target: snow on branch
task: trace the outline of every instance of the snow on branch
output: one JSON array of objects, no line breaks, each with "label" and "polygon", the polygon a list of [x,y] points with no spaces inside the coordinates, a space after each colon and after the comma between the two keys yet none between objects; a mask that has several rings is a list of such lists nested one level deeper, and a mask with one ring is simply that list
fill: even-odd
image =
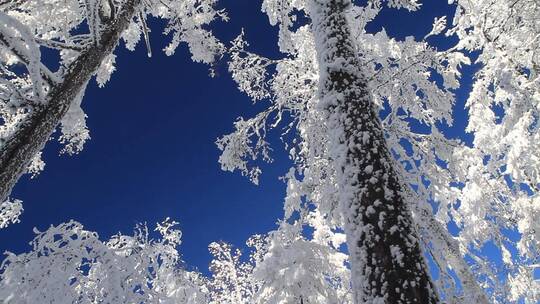
[{"label": "snow on branch", "polygon": [[[126,47],[132,51],[143,35],[150,51],[148,35],[150,31],[146,23],[147,18],[161,18],[167,20],[164,35],[172,34],[172,41],[166,48],[166,53],[171,55],[181,42],[189,46],[194,61],[210,64],[223,53],[224,48],[207,26],[216,19],[228,20],[225,11],[215,9],[216,0],[188,0],[184,1],[162,0],[71,0],[63,1],[47,0],[43,1],[0,1],[0,103],[0,200],[6,198],[17,179],[25,172],[32,172],[43,167],[43,161],[33,161],[57,127],[61,126],[59,140],[65,147],[61,151],[70,154],[78,153],[90,137],[82,104],[86,88],[91,77],[95,75],[98,86],[102,87],[108,82],[116,68],[114,51],[121,36],[126,42]],[[50,64],[51,58],[41,58],[40,47],[51,49],[59,57],[58,62]],[[58,67],[53,73],[45,63]]]},{"label": "snow on branch", "polygon": [[206,304],[206,294],[204,285],[199,274],[187,271],[180,266],[180,255],[176,248],[179,242],[179,231],[174,227],[176,223],[167,219],[157,227],[161,237],[150,240],[146,226],[139,225],[132,235],[116,234],[107,241],[100,240],[97,233],[86,230],[80,223],[73,221],[50,227],[44,233],[35,229],[36,236],[31,243],[32,251],[20,254],[8,253],[0,268],[0,299],[18,303],[57,302],[70,303],[74,302],[89,303],[93,302],[114,303],[175,303]]},{"label": "snow on branch", "polygon": [[0,229],[7,227],[9,224],[16,223],[20,222],[19,216],[21,215],[23,210],[22,206],[22,202],[20,200],[8,201],[10,200],[0,203]]}]

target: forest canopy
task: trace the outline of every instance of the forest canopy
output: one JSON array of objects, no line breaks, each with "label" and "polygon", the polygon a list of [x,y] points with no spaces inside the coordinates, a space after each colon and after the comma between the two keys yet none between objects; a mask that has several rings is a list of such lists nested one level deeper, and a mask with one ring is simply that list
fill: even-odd
[{"label": "forest canopy", "polygon": [[[257,13],[218,0],[0,0],[0,239],[6,252],[0,267],[0,301],[7,303],[326,303],[535,303],[540,301],[539,253],[540,179],[540,4],[533,0],[452,1],[435,5],[412,0],[264,0],[256,3]],[[201,157],[191,165],[197,171],[209,171],[206,161],[246,178],[235,181],[260,193],[269,179],[278,180],[281,192],[266,190],[280,214],[275,225],[265,231],[243,231],[245,244],[216,239],[206,245],[211,256],[207,271],[192,266],[183,258],[182,233],[172,213],[155,225],[136,224],[132,233],[111,233],[106,222],[88,229],[76,218],[66,218],[45,228],[32,230],[31,248],[11,249],[9,239],[19,238],[13,227],[35,227],[25,220],[25,206],[54,203],[28,201],[26,192],[13,188],[29,177],[28,192],[39,179],[48,179],[49,164],[57,165],[58,152],[83,160],[95,150],[88,122],[94,113],[113,113],[130,135],[138,133],[147,150],[134,168],[111,167],[107,169],[141,177],[146,182],[141,189],[132,189],[132,199],[155,183],[167,183],[160,191],[193,182],[194,176],[159,179],[172,163],[157,147],[158,138],[173,148],[176,136],[189,136],[175,157],[182,160],[184,150],[202,151],[202,141],[214,144],[214,160]],[[127,93],[115,86],[115,75],[125,69],[120,62],[139,61],[143,49],[149,65],[183,60],[179,68],[169,69],[164,64],[151,72],[139,69],[128,75],[127,83],[147,83],[141,89],[132,84]],[[247,100],[238,107],[201,83],[192,94],[186,78],[217,82],[238,91]],[[210,219],[218,216],[222,222],[236,222],[234,212],[219,214],[218,204],[202,203],[195,220],[225,231],[233,225],[220,227]],[[230,184],[220,185],[226,173],[219,173],[220,181],[204,174],[196,191],[209,196],[222,186],[231,193],[218,196],[227,205],[234,194]],[[73,201],[68,208],[106,214],[109,207],[99,201],[84,205]],[[143,120],[136,118],[136,94],[151,96],[145,103]],[[214,96],[206,108],[187,106],[195,96]],[[112,152],[116,143],[134,151],[129,137],[115,137],[107,149]],[[220,135],[200,139],[203,132],[182,121],[201,124]],[[100,88],[106,102],[86,101],[95,86]],[[159,97],[174,89],[182,107]],[[90,172],[62,172],[68,179],[83,179]],[[66,188],[58,183],[45,189],[61,197]],[[144,209],[173,210],[150,200]],[[133,207],[126,199],[117,206],[128,215]],[[181,121],[166,121],[170,112],[181,112]],[[189,74],[193,69],[205,70],[207,80]],[[114,219],[132,224],[149,218]],[[243,204],[240,209],[262,209],[258,204]],[[116,184],[116,193],[127,187]]]}]

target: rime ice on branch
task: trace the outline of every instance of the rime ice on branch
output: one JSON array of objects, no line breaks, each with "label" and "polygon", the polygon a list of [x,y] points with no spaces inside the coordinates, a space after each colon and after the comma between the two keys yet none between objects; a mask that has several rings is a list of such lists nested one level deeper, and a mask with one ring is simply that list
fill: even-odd
[{"label": "rime ice on branch", "polygon": [[101,241],[97,233],[87,230],[79,223],[73,221],[56,226],[52,226],[44,232],[35,231],[36,235],[31,244],[33,248],[30,252],[17,255],[9,252],[0,267],[0,301],[7,303],[166,303],[207,304],[208,300],[203,277],[199,274],[182,269],[180,255],[176,248],[180,243],[181,232],[174,226],[178,223],[168,220],[157,224],[156,230],[161,236],[157,239],[150,239],[147,227],[139,225],[133,235],[114,234],[108,241]]}]

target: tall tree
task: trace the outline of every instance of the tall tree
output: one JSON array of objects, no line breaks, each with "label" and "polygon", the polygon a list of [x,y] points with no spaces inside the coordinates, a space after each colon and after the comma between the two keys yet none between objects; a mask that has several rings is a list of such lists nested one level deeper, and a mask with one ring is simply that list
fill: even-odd
[{"label": "tall tree", "polygon": [[[41,64],[39,49],[30,29],[26,27],[18,20],[2,12],[3,30],[0,37],[4,51],[9,51],[27,66],[33,88],[33,100],[25,100],[24,95],[17,102],[25,102],[36,105],[26,117],[24,122],[19,122],[15,129],[3,143],[0,158],[0,201],[4,201],[10,193],[13,186],[29,165],[34,156],[41,150],[62,118],[69,109],[71,104],[83,90],[89,80],[101,63],[112,51],[121,35],[137,12],[140,1],[134,0],[123,3],[118,14],[111,23],[107,24],[102,33],[98,31],[99,23],[97,2],[89,1],[85,7],[92,41],[89,47],[83,51],[67,68],[61,80],[52,76]],[[50,87],[45,97],[43,73],[50,78]],[[32,51],[23,53],[26,46]]]},{"label": "tall tree", "polygon": [[[291,155],[298,163],[305,180],[317,191],[310,194],[310,198],[320,202],[322,210],[332,213],[347,233],[356,302],[381,300],[391,302],[410,301],[437,302],[437,296],[428,274],[409,209],[410,197],[402,189],[401,173],[386,145],[385,132],[392,134],[387,125],[381,126],[376,108],[386,100],[391,102],[391,126],[403,133],[390,135],[391,144],[399,142],[407,133],[395,115],[401,106],[423,121],[434,124],[433,112],[428,108],[438,108],[441,118],[449,118],[452,95],[438,88],[427,76],[426,70],[432,68],[444,75],[449,87],[456,84],[457,66],[460,62],[459,54],[438,54],[421,43],[416,44],[409,39],[404,42],[403,51],[391,40],[388,53],[377,54],[375,50],[384,50],[385,33],[371,38],[363,32],[366,23],[375,17],[380,9],[376,4],[363,8],[355,7],[349,2],[265,1],[263,7],[273,24],[280,23],[280,49],[291,55],[294,59],[270,60],[244,51],[241,39],[236,41],[233,48],[241,49],[231,65],[233,76],[240,83],[240,88],[255,98],[270,96],[275,100],[271,107],[253,119],[237,121],[236,126],[237,132],[219,139],[218,144],[224,151],[221,161],[224,169],[240,168],[246,174],[256,178],[259,169],[250,169],[245,159],[261,154],[267,158],[266,143],[263,138],[267,122],[275,115],[278,122],[289,110],[295,119],[288,125],[289,129],[296,126],[302,140],[290,150]],[[311,21],[311,29],[302,26],[295,31],[294,10],[307,11]],[[277,72],[268,83],[265,67],[277,62]],[[421,100],[428,107],[427,111],[407,100]],[[353,35],[349,29],[348,20],[357,20]],[[382,95],[382,101],[374,102],[371,95]],[[368,70],[371,79],[365,78],[363,70]],[[398,144],[391,148],[401,154]],[[425,93],[419,96],[419,87]],[[434,133],[434,140],[441,138]],[[372,73],[372,61],[376,68]],[[361,55],[366,62],[359,61]]]},{"label": "tall tree", "polygon": [[[402,181],[402,193],[410,207],[424,247],[441,271],[436,283],[445,300],[454,303],[466,301],[483,303],[538,299],[538,289],[524,286],[538,286],[533,273],[538,262],[539,230],[535,218],[538,214],[538,140],[538,54],[538,4],[534,1],[456,1],[453,24],[447,27],[445,15],[435,19],[433,26],[419,42],[410,36],[401,41],[392,38],[383,30],[372,34],[365,31],[366,25],[376,18],[381,9],[381,1],[372,1],[362,7],[353,5],[344,12],[349,23],[354,47],[367,80],[368,89],[379,112],[385,139],[393,157],[393,166]],[[270,59],[246,51],[247,45],[240,36],[232,46],[236,51],[231,64],[231,71],[240,88],[256,100],[270,97],[270,106],[253,118],[235,122],[235,132],[221,138],[217,143],[224,152],[220,160],[225,170],[239,169],[254,179],[261,173],[259,168],[250,166],[249,159],[261,156],[271,160],[266,137],[266,131],[284,120],[287,148],[304,184],[297,193],[314,202],[334,225],[344,226],[338,207],[340,191],[339,173],[333,166],[331,139],[326,121],[326,103],[321,106],[317,86],[324,73],[320,74],[314,39],[310,28],[303,25],[297,16],[307,9],[307,1],[268,0],[263,2],[263,9],[268,15],[271,23],[280,26],[279,45],[286,58]],[[471,63],[467,56],[476,59],[472,90],[466,105],[470,116],[467,132],[474,136],[473,141],[452,140],[446,124],[452,124],[454,96],[451,91],[459,86],[460,65]],[[431,37],[442,33],[457,36],[459,42],[450,49],[439,51],[429,45]],[[494,245],[504,260],[496,263],[483,250]],[[287,137],[291,130],[298,131],[290,142]],[[390,0],[391,5],[407,4]],[[450,233],[448,227],[457,227]]]},{"label": "tall tree", "polygon": [[[172,33],[172,40],[165,50],[168,55],[172,54],[180,42],[187,42],[195,61],[210,63],[221,50],[221,45],[204,26],[219,16],[224,16],[221,11],[214,10],[214,0],[164,1],[117,0],[102,1],[90,0],[48,1],[41,3],[30,1],[14,1],[0,1],[0,60],[2,65],[0,72],[0,113],[3,123],[0,127],[0,202],[5,201],[15,183],[24,172],[43,168],[43,163],[39,158],[39,153],[58,125],[62,124],[60,141],[66,145],[65,152],[72,153],[79,151],[89,135],[85,123],[85,116],[80,106],[88,82],[93,75],[97,76],[98,85],[103,86],[115,69],[113,52],[122,36],[131,50],[143,35],[148,43],[147,16],[154,16],[168,20],[165,34]],[[52,58],[42,58],[40,48],[56,49],[60,56],[59,69],[53,73],[46,65]],[[147,42],[148,55],[151,55],[150,46]],[[88,26],[88,32],[80,30]]]},{"label": "tall tree", "polygon": [[402,186],[384,137],[382,126],[370,93],[366,77],[361,68],[361,63],[358,58],[345,12],[353,3],[345,0],[312,0],[309,5],[309,10],[319,63],[320,76],[319,83],[319,94],[328,124],[328,129],[331,148],[330,155],[336,168],[339,191],[339,204],[345,220],[345,229],[350,257],[354,298],[355,303],[438,303],[438,297],[429,275],[406,198],[402,194]]}]

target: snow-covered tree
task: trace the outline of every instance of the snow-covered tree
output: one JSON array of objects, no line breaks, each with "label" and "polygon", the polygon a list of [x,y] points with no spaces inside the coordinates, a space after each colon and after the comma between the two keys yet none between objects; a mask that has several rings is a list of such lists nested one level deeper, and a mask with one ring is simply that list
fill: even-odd
[{"label": "snow-covered tree", "polygon": [[334,0],[322,1],[315,0],[308,3],[308,13],[312,20],[312,28],[319,65],[319,88],[320,108],[328,127],[329,153],[336,171],[339,206],[343,215],[352,272],[353,298],[355,303],[437,303],[438,297],[430,278],[406,199],[402,193],[402,184],[393,164],[392,155],[386,143],[381,124],[356,49],[345,11],[353,4],[349,1]]},{"label": "snow-covered tree", "polygon": [[[538,75],[539,7],[536,1],[501,1],[456,1],[456,15],[451,26],[447,28],[445,16],[436,19],[421,42],[409,37],[401,41],[389,37],[384,30],[373,34],[367,33],[364,28],[383,9],[380,1],[372,1],[363,7],[346,5],[345,13],[359,61],[354,66],[363,72],[368,82],[368,90],[381,119],[385,140],[393,157],[390,163],[401,181],[403,196],[412,212],[425,252],[430,254],[439,269],[437,285],[442,298],[451,303],[474,302],[487,303],[486,291],[493,301],[502,303],[523,299],[533,302],[538,300],[537,289],[524,286],[538,286],[532,272],[538,263],[538,227],[534,219],[538,213],[538,129],[539,80]],[[321,69],[316,50],[321,48],[312,35],[316,25],[303,26],[299,21],[312,2],[306,1],[268,0],[263,2],[263,9],[269,16],[271,23],[280,26],[279,47],[287,56],[282,59],[269,59],[249,52],[242,35],[233,42],[233,54],[230,70],[240,89],[256,100],[269,98],[271,103],[268,109],[249,119],[241,119],[235,123],[235,132],[218,139],[218,145],[224,152],[220,160],[225,170],[238,169],[256,181],[261,169],[251,166],[250,160],[260,156],[271,161],[270,149],[265,139],[267,131],[285,120],[285,134],[293,133],[293,139],[285,144],[302,178],[298,193],[316,204],[320,211],[339,227],[345,226],[338,202],[343,194],[342,180],[334,165],[337,156],[329,130],[327,105],[316,92],[327,73]],[[460,85],[459,66],[470,63],[470,58],[475,58],[477,70],[467,105],[470,117],[467,130],[475,136],[471,146],[445,136],[445,125],[452,123],[453,90]],[[442,33],[458,36],[459,42],[449,50],[438,51],[427,43],[431,37]],[[503,258],[500,262],[486,256],[482,249],[491,243],[495,244]],[[402,6],[413,10],[419,6],[411,2],[389,1],[389,6]],[[459,228],[450,234],[446,226],[456,224]]]},{"label": "snow-covered tree", "polygon": [[73,221],[56,226],[52,226],[44,232],[36,231],[36,236],[31,243],[33,250],[27,253],[19,254],[8,253],[0,268],[0,302],[5,303],[168,303],[207,304],[207,292],[203,279],[200,274],[182,269],[180,255],[176,248],[180,243],[181,232],[174,227],[177,223],[168,219],[158,224],[155,230],[160,234],[160,239],[151,240],[146,226],[138,226],[133,236],[118,234],[105,241],[99,240],[97,233],[85,230],[81,224]]},{"label": "snow-covered tree", "polygon": [[[256,159],[272,160],[266,133],[284,123],[283,138],[295,168],[288,175],[285,214],[276,230],[247,242],[254,247],[248,262],[242,259],[240,252],[223,243],[211,243],[213,277],[204,280],[198,274],[162,265],[162,256],[176,262],[173,238],[155,242],[146,239],[144,229],[133,237],[119,236],[104,244],[73,221],[37,235],[35,251],[24,255],[9,255],[1,268],[0,299],[31,302],[38,297],[66,299],[92,299],[101,296],[110,301],[173,301],[183,303],[368,303],[436,302],[438,297],[449,303],[538,302],[540,286],[533,273],[539,264],[540,216],[539,82],[540,10],[537,0],[455,0],[456,14],[449,27],[444,16],[435,19],[423,39],[394,39],[384,31],[368,33],[365,26],[387,7],[417,10],[420,5],[412,0],[370,1],[361,7],[348,0],[263,0],[263,9],[272,24],[279,26],[279,46],[284,58],[270,59],[250,52],[243,34],[233,41],[229,69],[239,88],[259,103],[268,100],[270,105],[254,117],[235,121],[235,131],[217,140],[224,170],[239,170],[256,183],[262,170],[250,162]],[[147,16],[152,15],[170,20],[166,32],[175,32],[166,53],[171,53],[181,40],[188,42],[196,61],[210,62],[222,47],[203,26],[222,13],[213,9],[213,1],[146,1],[131,10],[138,0],[89,2],[48,1],[48,8],[29,1],[0,1],[0,95],[1,99],[0,164],[13,162],[16,175],[1,175],[2,202],[19,174],[37,172],[45,166],[37,153],[60,121],[65,153],[77,153],[88,137],[80,104],[88,81],[93,73],[101,86],[115,69],[113,50],[121,36],[131,50],[143,36],[148,42]],[[452,124],[453,92],[460,84],[460,65],[471,63],[474,58],[476,71],[467,104],[469,119],[467,130],[475,136],[471,145],[445,136],[445,124]],[[23,208],[17,200],[0,204],[0,228],[16,220]],[[442,34],[458,36],[459,42],[449,50],[438,50],[428,43],[431,36]],[[61,60],[56,73],[39,55],[42,48],[58,49]],[[434,291],[422,254],[429,256],[437,267]],[[44,123],[50,132],[28,137],[16,136],[44,129],[26,127]],[[40,293],[49,279],[59,287],[50,295]],[[486,255],[484,248],[493,245],[502,261]],[[92,287],[102,284],[115,289],[101,294]],[[97,277],[94,272],[106,267],[115,274]],[[346,233],[350,259],[342,252]],[[68,18],[54,18],[55,14],[64,14],[68,7]],[[131,251],[130,243],[145,249]],[[159,229],[171,231],[167,223]],[[181,295],[194,296],[188,302]],[[146,271],[137,265],[150,265]]]},{"label": "snow-covered tree", "polygon": [[[436,123],[444,120],[451,122],[453,95],[446,89],[458,87],[458,66],[468,60],[459,52],[438,52],[426,43],[409,38],[400,42],[388,37],[384,31],[373,35],[365,32],[365,25],[382,10],[379,2],[361,8],[348,3],[306,1],[264,1],[263,6],[272,23],[280,26],[279,47],[288,57],[278,60],[271,60],[248,52],[242,36],[233,42],[234,54],[230,69],[240,88],[256,100],[271,96],[272,103],[267,110],[248,120],[241,119],[235,124],[236,132],[218,139],[218,145],[224,152],[220,160],[224,169],[231,170],[238,169],[255,179],[260,171],[257,167],[250,167],[249,160],[260,155],[269,159],[269,149],[264,137],[267,125],[276,126],[288,111],[294,119],[286,125],[286,132],[296,129],[298,137],[289,145],[289,151],[305,183],[307,197],[339,227],[344,227],[347,234],[357,302],[379,299],[397,303],[403,299],[422,299],[426,302],[436,299],[423,259],[409,209],[422,216],[421,210],[431,208],[427,202],[430,194],[421,179],[422,173],[412,170],[421,162],[425,171],[440,171],[435,161],[437,153],[431,148],[442,141],[444,150],[449,142],[436,128]],[[410,120],[420,121],[435,130],[429,136],[411,130]],[[312,19],[311,27],[299,25],[296,16],[303,11]],[[337,31],[330,35],[323,12],[340,19],[332,21]],[[406,143],[419,144],[422,156],[407,154]],[[433,80],[432,73],[442,76],[446,90]],[[391,2],[392,5],[413,9],[417,5]],[[276,73],[269,76],[267,66],[276,64]],[[444,228],[437,230],[445,241],[449,236]],[[387,112],[379,124],[378,108]],[[416,193],[408,188],[410,183],[422,188]],[[428,36],[440,33],[440,22]],[[407,272],[415,283],[408,285]],[[436,178],[446,182],[445,178],[437,173]]]},{"label": "snow-covered tree", "polygon": [[[222,11],[214,9],[215,0],[187,0],[183,1],[161,0],[65,0],[29,1],[7,0],[0,3],[0,202],[5,201],[18,178],[25,172],[35,173],[44,167],[39,153],[56,128],[60,125],[60,142],[65,145],[64,152],[71,154],[79,152],[90,135],[85,123],[86,117],[81,107],[85,89],[91,77],[95,75],[99,86],[105,85],[114,69],[115,57],[113,53],[121,38],[127,47],[131,51],[143,36],[146,42],[149,57],[151,53],[148,37],[147,17],[155,17],[168,20],[164,33],[172,36],[170,44],[163,50],[170,56],[181,42],[187,43],[194,61],[211,63],[222,50],[222,46],[205,26],[218,17],[226,17]],[[55,49],[60,58],[55,62],[54,56],[42,56],[41,49]]]}]

